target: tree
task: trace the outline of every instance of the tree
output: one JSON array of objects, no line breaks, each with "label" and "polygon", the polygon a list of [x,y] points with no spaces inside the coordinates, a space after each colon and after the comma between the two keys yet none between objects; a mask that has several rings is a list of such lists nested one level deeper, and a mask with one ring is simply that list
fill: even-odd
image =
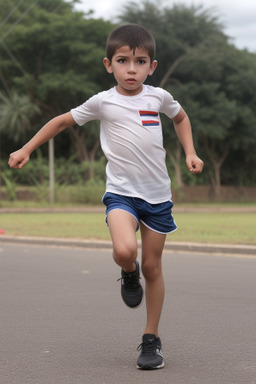
[{"label": "tree", "polygon": [[40,113],[39,107],[33,103],[31,101],[27,95],[20,95],[14,90],[8,95],[0,92],[0,131],[5,133],[7,136],[11,137],[14,142],[20,141],[27,137],[27,133],[32,129],[32,121],[36,115]]},{"label": "tree", "polygon": [[[237,49],[230,43],[228,38],[223,32],[223,27],[219,22],[212,9],[204,9],[200,7],[188,7],[175,5],[171,8],[165,7],[161,8],[149,0],[139,4],[134,2],[128,3],[123,9],[123,13],[120,17],[121,22],[132,22],[141,24],[148,28],[156,38],[159,66],[151,79],[153,85],[159,85],[170,91],[181,103],[187,111],[192,123],[196,145],[206,161],[208,166],[203,174],[209,174],[215,195],[219,197],[221,182],[221,169],[228,156],[232,156],[232,151],[242,147],[245,151],[251,144],[256,142],[255,135],[256,116],[255,111],[256,62],[255,55]],[[164,124],[165,145],[168,157],[173,165],[175,172],[176,183],[182,186],[181,149],[179,142],[167,124]]]},{"label": "tree", "polygon": [[91,121],[86,124],[86,127],[83,127],[82,129],[75,126],[70,128],[70,136],[73,143],[76,149],[77,154],[80,162],[87,162],[89,165],[89,179],[94,178],[94,164],[96,156],[97,151],[100,146],[100,141],[99,136],[100,132],[99,121]]},{"label": "tree", "polygon": [[119,21],[141,24],[151,31],[156,40],[158,67],[154,75],[150,80],[152,84],[164,86],[179,63],[185,57],[196,51],[197,47],[203,42],[212,36],[220,35],[227,40],[222,31],[222,26],[219,22],[212,9],[205,9],[201,6],[195,6],[187,7],[184,5],[174,5],[171,7],[160,7],[150,0],[146,0],[138,4],[133,1],[124,6],[122,13],[119,17]]},{"label": "tree", "polygon": [[[196,147],[206,163],[204,173],[195,179],[206,182],[211,181],[217,194],[221,185],[233,182],[240,184],[244,181],[250,183],[256,178],[249,178],[243,164],[255,166],[256,118],[255,114],[256,96],[256,55],[243,50],[236,49],[229,41],[212,9],[180,6],[162,7],[149,0],[141,3],[129,2],[123,9],[120,22],[138,23],[148,28],[156,38],[158,66],[153,76],[148,78],[148,83],[166,88],[181,102],[191,119]],[[80,104],[95,93],[114,85],[113,76],[106,76],[102,60],[105,55],[105,42],[109,33],[115,26],[109,21],[93,19],[93,15],[75,11],[73,7],[77,0],[68,3],[63,0],[7,0],[0,0],[0,91],[2,95],[0,111],[2,122],[1,142],[10,143],[10,121],[16,117],[11,111],[6,115],[5,108],[14,111],[19,110],[23,117],[18,119],[14,125],[19,129],[13,131],[19,141],[25,141],[31,129],[38,130],[47,120]],[[93,175],[93,162],[101,156],[99,149],[99,122],[92,122],[83,127],[73,127],[56,140],[57,154],[67,157],[74,154],[71,148],[75,148],[78,161],[90,162],[91,175]],[[181,186],[186,180],[191,182],[184,170],[184,160],[181,155],[181,148],[175,134],[163,117],[163,126],[167,160],[175,174],[176,182]],[[7,144],[1,151],[8,153]],[[8,114],[9,124],[3,121]],[[35,105],[39,113],[33,111]]]},{"label": "tree", "polygon": [[[108,34],[113,27],[111,22],[91,19],[89,15],[73,10],[74,1],[70,4],[62,0],[36,0],[31,8],[31,0],[20,1],[17,5],[14,1],[7,2],[0,0],[0,19],[4,20],[0,34],[0,86],[7,91],[14,89],[21,95],[25,95],[40,109],[41,113],[34,125],[34,129],[38,130],[47,120],[80,104],[95,93],[107,88],[111,81],[105,74],[105,70],[102,62],[105,52],[105,42]],[[70,132],[71,140],[76,142],[76,148],[86,147],[84,153],[89,154],[88,159],[93,162],[95,156],[95,145],[86,145],[89,140],[85,141],[82,129],[74,128]],[[87,158],[81,158],[81,151],[76,155],[81,162]],[[76,129],[76,136],[72,133]]]},{"label": "tree", "polygon": [[225,94],[219,90],[219,83],[207,83],[203,84],[199,87],[192,83],[191,83],[186,87],[186,91],[190,93],[191,97],[197,102],[198,106],[197,110],[199,113],[196,119],[196,124],[197,134],[200,138],[199,141],[203,146],[210,161],[213,167],[213,174],[210,176],[215,196],[220,196],[220,189],[221,183],[220,170],[229,153],[231,146],[232,126],[236,118],[237,112],[237,107],[236,102],[228,100]]},{"label": "tree", "polygon": [[[256,65],[252,55],[245,51],[240,51],[217,37],[211,39],[210,50],[207,41],[199,47],[197,54],[183,61],[177,70],[177,76],[183,77],[185,85],[179,85],[181,101],[182,94],[186,94],[186,108],[195,124],[199,145],[206,151],[205,155],[209,160],[210,176],[215,196],[220,197],[220,188],[222,183],[221,172],[222,167],[228,156],[232,156],[232,152],[240,148],[245,150],[256,142],[256,116],[254,107],[256,100],[253,90],[256,85]],[[194,81],[189,80],[191,73]],[[214,61],[214,70],[211,68]]]},{"label": "tree", "polygon": [[[141,24],[148,28],[155,37],[157,46],[157,58],[159,61],[159,65],[152,79],[154,84],[172,91],[174,83],[176,85],[175,89],[188,80],[179,69],[182,63],[190,61],[192,57],[197,57],[202,45],[210,42],[216,36],[226,42],[227,38],[222,31],[222,27],[210,10],[204,10],[201,6],[197,7],[186,7],[182,5],[175,5],[171,8],[165,7],[161,9],[156,5],[149,1],[145,1],[139,5],[133,2],[125,6],[123,14],[119,17],[122,22],[133,22]],[[183,184],[181,169],[181,147],[174,132],[170,130],[170,124],[164,124],[165,144],[167,155],[174,167],[176,183],[181,187]],[[193,77],[190,71],[189,76]],[[186,102],[183,106],[186,107]]]}]

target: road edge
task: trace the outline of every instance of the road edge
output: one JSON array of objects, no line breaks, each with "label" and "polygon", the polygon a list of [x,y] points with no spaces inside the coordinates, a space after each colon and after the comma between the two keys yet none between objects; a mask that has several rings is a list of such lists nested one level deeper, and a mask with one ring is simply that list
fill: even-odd
[{"label": "road edge", "polygon": [[[55,238],[15,236],[14,236],[0,235],[0,243],[23,244],[33,245],[56,246],[72,247],[81,248],[112,249],[112,245],[111,241],[94,240],[86,239],[77,239]],[[209,253],[213,253],[245,255],[251,255],[256,257],[256,246],[252,245],[234,244],[219,244],[205,243],[183,242],[169,242],[169,241],[165,243],[165,250],[174,251]],[[139,246],[141,246],[141,242],[138,240]]]}]

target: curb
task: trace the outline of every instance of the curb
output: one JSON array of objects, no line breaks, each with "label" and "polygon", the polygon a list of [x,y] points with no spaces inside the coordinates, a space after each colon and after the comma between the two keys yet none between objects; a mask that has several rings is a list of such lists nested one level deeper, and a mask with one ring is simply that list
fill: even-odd
[{"label": "curb", "polygon": [[[41,237],[28,237],[6,236],[0,235],[0,243],[22,244],[35,245],[54,246],[75,247],[82,248],[105,249],[112,249],[112,242],[110,241],[74,239],[47,238]],[[234,255],[251,255],[256,257],[256,246],[250,245],[237,245],[227,244],[195,243],[189,242],[185,243],[173,242],[165,242],[165,249],[171,251],[195,252],[206,253],[231,254]],[[139,241],[139,246],[141,246],[141,242]]]}]

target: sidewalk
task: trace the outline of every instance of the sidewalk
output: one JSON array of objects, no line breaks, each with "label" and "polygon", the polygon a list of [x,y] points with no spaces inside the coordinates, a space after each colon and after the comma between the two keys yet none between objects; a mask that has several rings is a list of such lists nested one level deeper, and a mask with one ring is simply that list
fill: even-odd
[{"label": "sidewalk", "polygon": [[[213,253],[218,254],[241,255],[247,255],[256,256],[256,246],[250,245],[242,245],[222,244],[200,243],[184,242],[165,242],[165,249],[170,251],[183,252]],[[3,243],[22,244],[35,245],[56,246],[88,248],[98,248],[111,249],[112,245],[111,241],[100,241],[94,240],[74,239],[51,238],[39,237],[22,237],[14,236],[0,235],[0,246],[2,242]],[[139,246],[141,245],[139,240]]]}]

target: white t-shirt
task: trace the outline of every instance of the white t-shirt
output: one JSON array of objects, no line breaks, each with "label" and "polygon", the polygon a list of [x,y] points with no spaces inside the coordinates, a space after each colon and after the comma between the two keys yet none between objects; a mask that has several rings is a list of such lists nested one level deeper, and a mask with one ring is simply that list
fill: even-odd
[{"label": "white t-shirt", "polygon": [[141,198],[150,203],[155,204],[171,200],[171,182],[167,171],[165,159],[166,155],[163,145],[162,127],[159,112],[164,113],[170,118],[176,117],[180,109],[180,104],[166,91],[160,88],[144,85],[142,92],[134,96],[125,96],[118,93],[115,88],[100,93],[92,97],[83,104],[71,110],[71,114],[78,125],[82,125],[91,120],[101,120],[100,138],[102,149],[108,161],[106,168],[106,191],[122,195]]}]

